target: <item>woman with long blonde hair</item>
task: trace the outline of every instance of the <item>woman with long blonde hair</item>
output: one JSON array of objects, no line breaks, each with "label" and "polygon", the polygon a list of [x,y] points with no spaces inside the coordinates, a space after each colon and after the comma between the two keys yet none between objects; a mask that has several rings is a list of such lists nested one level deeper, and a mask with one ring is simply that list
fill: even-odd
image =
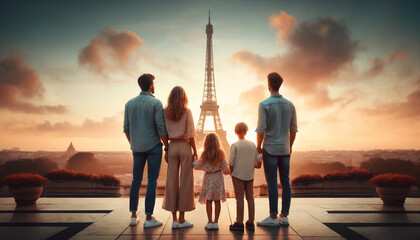
[{"label": "woman with long blonde hair", "polygon": [[[195,209],[194,197],[193,174],[193,169],[192,164],[194,159],[197,159],[197,152],[194,139],[195,135],[195,129],[191,110],[187,107],[188,101],[185,91],[182,87],[177,86],[172,89],[168,98],[168,102],[164,114],[169,141],[169,145],[168,150],[165,156],[168,166],[165,193],[162,207],[166,210],[171,211],[173,216],[172,229],[192,227],[193,224],[185,220],[185,212]],[[179,211],[179,219],[177,216],[177,211]]]}]

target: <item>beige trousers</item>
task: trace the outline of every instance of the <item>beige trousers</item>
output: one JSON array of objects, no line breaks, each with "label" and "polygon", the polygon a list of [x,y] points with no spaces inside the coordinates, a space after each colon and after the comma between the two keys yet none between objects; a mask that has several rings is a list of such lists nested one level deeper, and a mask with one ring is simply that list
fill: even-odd
[{"label": "beige trousers", "polygon": [[248,210],[249,220],[251,223],[254,222],[255,211],[255,207],[253,195],[253,180],[248,181],[244,181],[235,177],[232,176],[232,180],[235,194],[237,209],[237,215],[236,222],[241,223],[243,223],[244,213],[244,191],[247,200],[248,206]]},{"label": "beige trousers", "polygon": [[183,212],[195,209],[194,196],[193,176],[192,153],[191,147],[187,141],[171,141],[168,150],[168,166],[166,183],[165,194],[162,207],[166,210],[173,212],[175,211],[179,211]]}]

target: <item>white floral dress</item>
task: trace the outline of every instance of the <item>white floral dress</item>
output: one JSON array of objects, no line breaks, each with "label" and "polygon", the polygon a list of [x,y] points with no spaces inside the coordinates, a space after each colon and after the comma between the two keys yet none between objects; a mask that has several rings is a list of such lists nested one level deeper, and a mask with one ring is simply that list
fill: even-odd
[{"label": "white floral dress", "polygon": [[224,180],[222,172],[228,175],[229,171],[228,166],[226,160],[223,160],[214,166],[207,162],[203,163],[202,159],[194,163],[194,169],[201,170],[205,171],[205,174],[203,178],[202,189],[199,196],[199,203],[206,203],[207,200],[222,200],[223,202],[226,200],[225,193]]}]

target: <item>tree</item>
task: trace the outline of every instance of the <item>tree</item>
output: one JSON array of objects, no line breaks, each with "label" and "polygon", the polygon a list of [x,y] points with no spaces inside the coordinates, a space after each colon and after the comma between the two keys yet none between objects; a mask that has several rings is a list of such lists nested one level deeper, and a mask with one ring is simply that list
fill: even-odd
[{"label": "tree", "polygon": [[91,173],[103,173],[106,167],[95,157],[93,153],[89,152],[79,152],[72,156],[67,162],[66,168],[69,169],[77,171],[83,171]]},{"label": "tree", "polygon": [[345,165],[344,164],[340,162],[322,163],[306,162],[306,163],[299,165],[295,165],[291,167],[291,175],[296,176],[304,174],[321,174],[321,175],[332,172],[337,171],[344,171],[347,169]]},{"label": "tree", "polygon": [[58,167],[57,163],[50,159],[46,158],[38,158],[34,159],[20,159],[11,161],[7,161],[6,163],[0,166],[0,179],[2,179],[7,176],[12,174],[19,173],[36,173],[42,175],[43,175],[54,169],[57,169]]},{"label": "tree", "polygon": [[413,162],[408,160],[394,159],[372,158],[368,160],[361,163],[361,168],[365,169],[369,171],[374,175],[377,175],[385,173],[391,173],[406,174],[412,176],[416,178],[419,183],[420,181],[420,166]]}]

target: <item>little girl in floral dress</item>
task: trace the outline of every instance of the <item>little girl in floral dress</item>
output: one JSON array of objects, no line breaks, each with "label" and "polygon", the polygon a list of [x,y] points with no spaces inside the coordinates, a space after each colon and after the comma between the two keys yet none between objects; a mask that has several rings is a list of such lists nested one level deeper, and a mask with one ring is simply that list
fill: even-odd
[{"label": "little girl in floral dress", "polygon": [[[195,169],[205,171],[205,174],[203,178],[202,189],[199,198],[199,203],[206,203],[206,210],[208,218],[208,224],[204,227],[209,230],[213,229],[215,230],[219,229],[218,223],[221,207],[220,201],[226,201],[225,192],[224,181],[222,173],[226,175],[229,174],[229,171],[224,152],[221,150],[219,141],[217,135],[213,133],[211,133],[206,136],[204,144],[204,150],[198,162],[193,163]],[[212,222],[212,204],[213,200],[215,204],[215,218]]]}]

